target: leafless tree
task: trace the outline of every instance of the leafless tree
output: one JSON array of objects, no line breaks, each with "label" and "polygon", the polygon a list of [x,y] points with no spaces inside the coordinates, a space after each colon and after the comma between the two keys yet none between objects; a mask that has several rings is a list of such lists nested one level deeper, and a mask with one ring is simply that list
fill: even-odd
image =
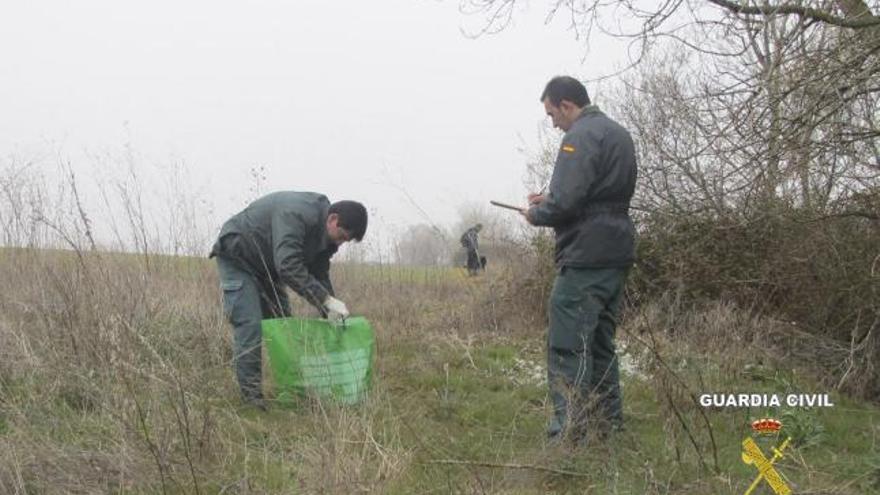
[{"label": "leafless tree", "polygon": [[[838,199],[875,187],[880,167],[877,114],[880,91],[880,19],[875,14],[879,4],[860,0],[763,2],[716,0],[691,0],[606,2],[601,0],[556,0],[548,2],[548,18],[565,16],[578,37],[588,44],[596,31],[630,41],[630,67],[623,75],[628,87],[621,110],[643,144],[643,162],[647,167],[646,182],[652,194],[646,207],[658,201],[685,211],[706,210],[719,212],[758,200],[781,199],[821,210]],[[485,15],[484,34],[504,29],[516,12],[517,0],[462,0],[462,10]]]}]

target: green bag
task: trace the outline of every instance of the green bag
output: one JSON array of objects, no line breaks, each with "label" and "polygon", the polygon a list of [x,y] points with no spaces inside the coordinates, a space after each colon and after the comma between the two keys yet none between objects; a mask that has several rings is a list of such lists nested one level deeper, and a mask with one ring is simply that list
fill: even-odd
[{"label": "green bag", "polygon": [[375,337],[369,322],[364,317],[352,317],[337,325],[323,319],[281,318],[262,320],[262,333],[267,351],[275,386],[276,398],[281,403],[293,403],[298,396],[312,395],[324,398],[332,398],[346,404],[357,403],[364,397],[371,383]]}]

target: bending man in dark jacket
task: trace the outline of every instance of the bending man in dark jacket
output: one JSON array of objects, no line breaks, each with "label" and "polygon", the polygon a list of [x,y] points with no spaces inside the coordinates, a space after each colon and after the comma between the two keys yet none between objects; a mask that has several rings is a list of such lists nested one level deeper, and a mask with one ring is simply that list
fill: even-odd
[{"label": "bending man in dark jacket", "polygon": [[460,242],[467,252],[467,260],[466,264],[469,275],[477,275],[479,271],[483,268],[479,254],[479,248],[478,237],[479,233],[482,229],[482,224],[478,223],[465,231],[460,238]]},{"label": "bending man in dark jacket", "polygon": [[[529,209],[522,212],[532,225],[554,227],[556,239],[555,261],[558,271],[550,298],[548,344],[548,381],[555,412],[548,429],[549,437],[559,437],[569,432],[578,442],[586,437],[588,425],[600,425],[600,434],[622,426],[622,410],[617,359],[614,341],[616,323],[626,277],[634,259],[634,229],[628,214],[629,204],[634,192],[637,172],[634,145],[629,132],[592,105],[583,85],[572,77],[555,77],[547,85],[540,98],[555,127],[565,130],[547,194],[529,194]],[[589,422],[587,403],[596,402],[598,415]]]},{"label": "bending man in dark jacket", "polygon": [[318,193],[284,191],[269,194],[255,201],[224,224],[209,256],[216,257],[223,296],[224,312],[234,328],[234,359],[237,378],[244,401],[264,408],[261,386],[261,319],[290,316],[290,306],[284,287],[289,287],[320,311],[323,316],[333,319],[343,319],[349,315],[344,302],[335,298],[329,275],[330,259],[342,244],[350,240],[362,241],[367,225],[367,212],[362,204],[352,201],[340,201],[331,205],[326,197]]}]

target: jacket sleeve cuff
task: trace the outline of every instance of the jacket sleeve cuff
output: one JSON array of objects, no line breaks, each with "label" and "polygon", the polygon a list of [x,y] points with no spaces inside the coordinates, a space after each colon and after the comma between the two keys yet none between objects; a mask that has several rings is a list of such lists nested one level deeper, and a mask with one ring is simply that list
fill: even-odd
[{"label": "jacket sleeve cuff", "polygon": [[528,217],[532,224],[536,226],[548,226],[548,216],[546,212],[539,206],[532,206],[528,211]]},{"label": "jacket sleeve cuff", "polygon": [[324,302],[330,294],[319,281],[313,280],[309,285],[306,291],[308,295],[308,299],[311,304],[323,312],[323,306]]}]

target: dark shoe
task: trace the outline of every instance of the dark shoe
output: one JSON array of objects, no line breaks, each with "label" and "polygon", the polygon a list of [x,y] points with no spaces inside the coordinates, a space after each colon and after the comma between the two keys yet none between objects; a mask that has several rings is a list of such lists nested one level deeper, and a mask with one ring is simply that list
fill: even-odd
[{"label": "dark shoe", "polygon": [[602,441],[606,441],[611,437],[618,435],[626,430],[622,422],[614,422],[610,424],[606,424],[597,430],[598,440]]},{"label": "dark shoe", "polygon": [[242,396],[242,400],[245,405],[251,406],[256,408],[264,412],[268,410],[267,404],[263,396],[261,391],[258,391],[254,393],[244,393]]},{"label": "dark shoe", "polygon": [[594,443],[594,440],[587,434],[581,432],[577,432],[573,430],[563,430],[558,432],[548,432],[547,436],[548,438],[547,444],[550,446],[555,447],[563,446],[569,449],[576,450],[583,449]]},{"label": "dark shoe", "polygon": [[547,427],[546,433],[548,439],[555,439],[560,438],[564,436],[563,434],[565,430],[563,426],[563,421],[560,421],[558,417],[553,417],[550,421]]}]

